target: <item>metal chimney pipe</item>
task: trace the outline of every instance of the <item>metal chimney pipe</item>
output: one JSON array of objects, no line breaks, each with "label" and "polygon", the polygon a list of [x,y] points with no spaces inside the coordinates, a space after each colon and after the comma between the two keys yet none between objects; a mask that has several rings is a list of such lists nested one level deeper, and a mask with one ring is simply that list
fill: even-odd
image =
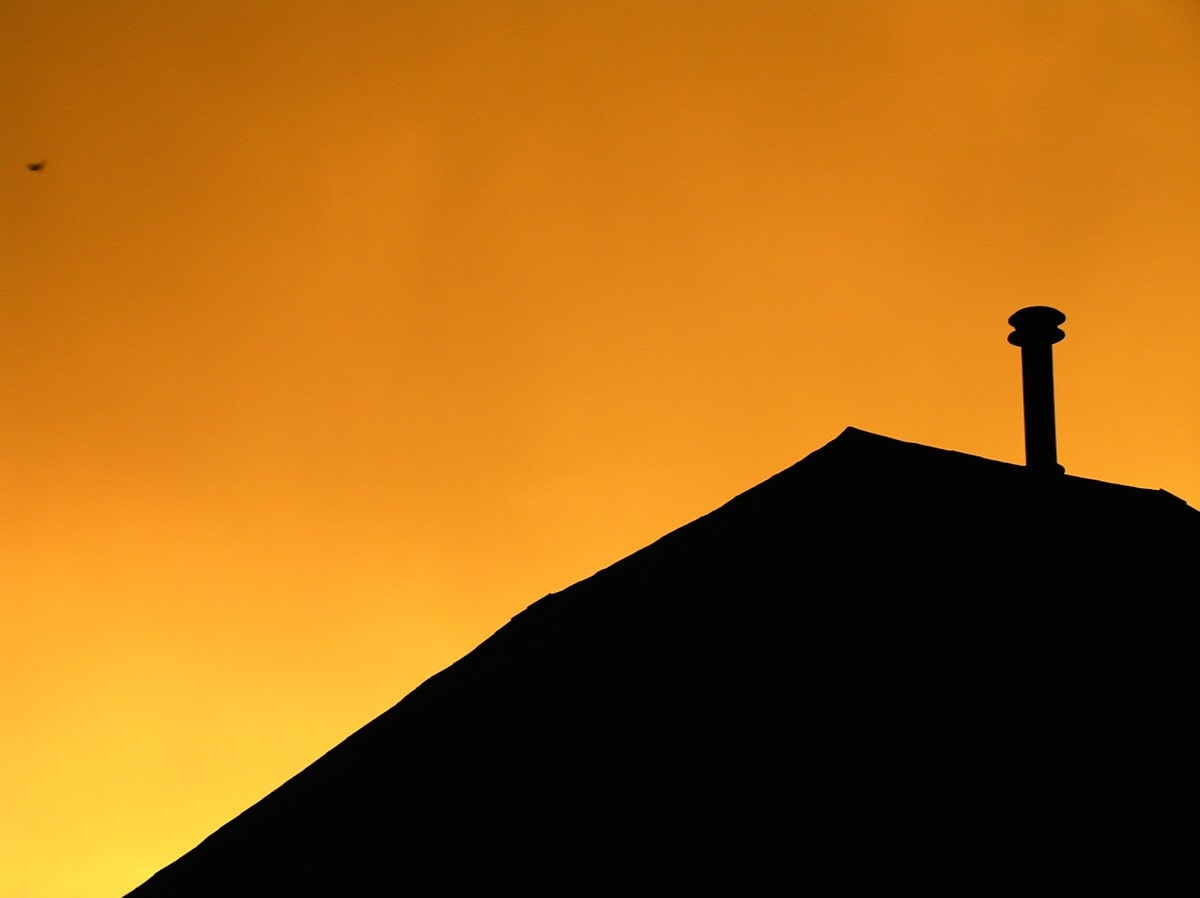
[{"label": "metal chimney pipe", "polygon": [[1035,306],[1021,309],[1013,314],[1007,321],[1015,330],[1007,337],[1010,343],[1021,348],[1025,428],[1026,466],[1032,470],[1048,473],[1063,473],[1063,467],[1057,463],[1052,354],[1052,345],[1064,339],[1065,333],[1058,327],[1067,319],[1063,313],[1051,307]]}]

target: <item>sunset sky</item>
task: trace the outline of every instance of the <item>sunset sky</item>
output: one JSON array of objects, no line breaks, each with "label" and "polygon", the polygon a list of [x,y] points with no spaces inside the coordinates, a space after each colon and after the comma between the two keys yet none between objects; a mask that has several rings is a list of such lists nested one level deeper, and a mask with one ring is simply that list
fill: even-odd
[{"label": "sunset sky", "polygon": [[1036,303],[1063,309],[1067,339],[1055,349],[1060,460],[1071,474],[1166,490],[1200,504],[1200,2],[1174,0],[980,2],[559,0],[555,2],[0,0],[0,898],[119,897],[499,628],[515,613],[723,503],[832,439],[846,426],[1006,461],[1023,462],[1019,352],[1006,343],[1010,313]]}]

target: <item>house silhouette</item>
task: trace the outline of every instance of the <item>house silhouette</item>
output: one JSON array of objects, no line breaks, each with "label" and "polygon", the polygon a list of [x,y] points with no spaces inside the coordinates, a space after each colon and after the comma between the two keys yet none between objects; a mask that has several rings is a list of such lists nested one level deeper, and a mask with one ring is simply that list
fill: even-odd
[{"label": "house silhouette", "polygon": [[176,896],[455,893],[464,889],[569,894],[594,891],[849,892],[883,884],[946,891],[987,886],[1147,885],[1189,853],[1178,817],[1194,763],[1192,625],[1200,513],[1167,492],[1129,487],[907,443],[851,428],[798,463],[595,575],[537,601],[488,639],[129,894],[138,898]]}]

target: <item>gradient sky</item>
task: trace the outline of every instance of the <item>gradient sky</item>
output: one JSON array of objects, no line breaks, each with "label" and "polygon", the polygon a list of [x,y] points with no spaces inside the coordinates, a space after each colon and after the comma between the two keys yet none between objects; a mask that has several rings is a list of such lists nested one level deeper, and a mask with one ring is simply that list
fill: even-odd
[{"label": "gradient sky", "polygon": [[1030,2],[369,2],[0,0],[0,898],[91,898],[132,888],[547,593],[572,584],[788,466],[852,425],[905,440],[1022,462],[1019,352],[1006,343],[1008,314],[1027,304],[1053,304],[1069,316],[1057,354],[1059,457],[1070,473],[1200,497],[1200,3],[1177,0]]}]

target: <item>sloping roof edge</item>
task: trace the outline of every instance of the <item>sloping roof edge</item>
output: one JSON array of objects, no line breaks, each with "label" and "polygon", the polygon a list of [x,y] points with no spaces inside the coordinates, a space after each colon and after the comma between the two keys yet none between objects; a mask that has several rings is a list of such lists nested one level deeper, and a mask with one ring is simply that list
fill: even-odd
[{"label": "sloping roof edge", "polygon": [[[1181,572],[1191,572],[1200,533],[1200,513],[1170,493],[1066,475],[1039,474],[1017,465],[848,429],[784,470],[595,574],[533,603],[471,652],[427,681],[130,893],[139,896],[210,894],[241,876],[254,883],[336,881],[363,866],[369,876],[392,876],[389,858],[401,839],[367,819],[380,801],[403,802],[438,813],[441,826],[471,827],[474,812],[484,842],[504,832],[508,803],[532,798],[567,811],[581,782],[542,777],[535,753],[580,752],[593,802],[620,785],[631,744],[658,757],[653,739],[676,731],[702,737],[711,725],[746,732],[743,771],[763,764],[759,746],[782,753],[788,715],[754,715],[755,709],[776,709],[801,688],[811,701],[829,687],[862,701],[900,675],[924,687],[952,681],[983,647],[1005,683],[1039,658],[1037,670],[1049,670],[1064,651],[1080,669],[1124,639],[1137,651],[1173,659],[1170,641],[1182,632],[1162,623],[1179,617]],[[439,838],[437,828],[404,806],[388,807],[387,825],[427,847]],[[540,837],[554,838],[561,828],[550,815]],[[650,764],[646,777],[662,777],[673,768]],[[1018,641],[1024,646],[1020,664],[1006,667]],[[1126,675],[1128,653],[1117,651],[1117,674]],[[564,789],[568,805],[553,804]],[[408,862],[422,863],[419,847]]]}]

